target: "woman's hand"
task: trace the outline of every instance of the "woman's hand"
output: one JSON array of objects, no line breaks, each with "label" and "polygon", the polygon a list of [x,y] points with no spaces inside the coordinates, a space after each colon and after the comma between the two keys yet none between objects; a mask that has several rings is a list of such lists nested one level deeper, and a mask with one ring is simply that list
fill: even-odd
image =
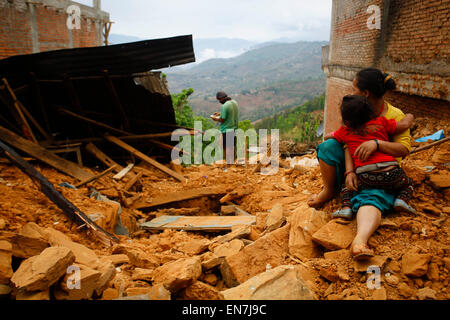
[{"label": "woman's hand", "polygon": [[357,179],[357,175],[353,172],[351,173],[349,173],[346,177],[345,183],[348,190],[349,189],[351,191],[355,191],[356,193],[358,186]]},{"label": "woman's hand", "polygon": [[355,152],[355,156],[359,158],[360,161],[365,162],[377,149],[377,144],[374,140],[370,140],[363,143],[357,148]]}]

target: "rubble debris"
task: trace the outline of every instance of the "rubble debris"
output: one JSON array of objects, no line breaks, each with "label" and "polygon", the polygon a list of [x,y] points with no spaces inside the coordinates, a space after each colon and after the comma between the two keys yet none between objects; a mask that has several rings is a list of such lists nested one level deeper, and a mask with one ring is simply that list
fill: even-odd
[{"label": "rubble debris", "polygon": [[12,263],[12,244],[6,241],[0,241],[0,284],[9,284],[9,281],[13,275],[13,270],[11,265]]},{"label": "rubble debris", "polygon": [[67,268],[75,261],[75,257],[73,253],[70,249],[62,247],[53,247],[45,249],[40,255],[25,260],[11,278],[11,282],[15,285],[18,290],[23,289],[29,292],[46,290],[60,279],[67,272]]},{"label": "rubble debris", "polygon": [[288,220],[290,222],[291,226],[289,238],[289,253],[300,260],[319,257],[321,253],[320,248],[312,240],[312,235],[325,225],[330,219],[329,215],[323,212],[308,207],[304,205],[295,210]]},{"label": "rubble debris", "polygon": [[200,281],[193,282],[193,284],[182,290],[178,296],[178,299],[187,300],[220,300],[219,291],[214,287],[210,285]]},{"label": "rubble debris", "polygon": [[231,230],[234,225],[239,225],[243,224],[252,225],[256,223],[256,218],[253,216],[233,216],[229,217],[213,216],[192,217],[176,216],[162,216],[140,225],[141,227],[148,230],[162,230],[166,229],[187,230],[192,231],[196,230],[205,231],[224,231]]},{"label": "rubble debris", "polygon": [[211,187],[192,189],[183,190],[183,192],[176,192],[162,195],[162,196],[150,200],[137,202],[133,206],[134,209],[147,209],[151,208],[183,201],[188,200],[205,197],[215,196],[225,194],[224,187],[221,186],[217,187]]},{"label": "rubble debris", "polygon": [[178,292],[182,289],[186,288],[195,282],[202,273],[202,269],[199,257],[193,257],[195,258],[182,259],[171,262],[164,265],[156,269],[153,274],[153,282],[156,284],[162,284],[172,293]]},{"label": "rubble debris", "polygon": [[163,165],[152,159],[131,146],[125,143],[119,139],[115,137],[109,135],[105,135],[105,138],[109,141],[128,151],[133,155],[137,157],[155,167],[178,180],[178,181],[183,182],[186,180],[183,176]]},{"label": "rubble debris", "polygon": [[428,270],[428,264],[431,260],[431,256],[427,254],[409,253],[402,256],[402,272],[406,275],[412,277],[420,277],[426,274]]},{"label": "rubble debris", "polygon": [[314,300],[314,294],[302,278],[298,274],[293,266],[281,265],[271,270],[258,274],[236,287],[220,292],[221,300]]},{"label": "rubble debris", "polygon": [[78,267],[80,271],[79,283],[76,283],[72,280],[73,276],[72,274],[66,274],[59,283],[59,285],[53,292],[57,300],[86,300],[91,298],[95,291],[97,287],[99,278],[101,274],[97,271],[86,266],[79,264],[75,264],[72,266]]},{"label": "rubble debris", "polygon": [[356,228],[354,220],[350,225],[344,225],[337,222],[337,220],[331,220],[312,235],[312,240],[329,250],[334,250],[345,249],[349,247],[353,240],[356,235]]},{"label": "rubble debris", "polygon": [[118,241],[117,237],[107,232],[99,227],[93,222],[83,213],[65,198],[50,184],[48,180],[27,163],[13,150],[0,142],[0,147],[7,157],[11,160],[25,173],[30,176],[33,180],[37,180],[41,186],[41,191],[61,209],[67,215],[74,221],[89,228],[94,234],[108,244],[112,241]]},{"label": "rubble debris", "polygon": [[[5,128],[0,126],[0,140],[5,142],[39,160],[59,170],[64,173],[81,181],[92,178],[92,174],[75,164],[57,156],[44,148],[19,136]],[[7,151],[9,154],[11,149],[3,147],[5,145],[1,145],[2,152]],[[8,157],[10,160],[14,160]]]},{"label": "rubble debris", "polygon": [[274,267],[284,264],[285,259],[288,254],[288,242],[290,225],[289,224],[260,238],[250,245],[243,248],[239,253],[226,257],[220,268],[221,273],[224,280],[228,287],[234,287],[246,281],[252,277],[266,270],[267,263]]},{"label": "rubble debris", "polygon": [[[419,214],[389,213],[368,242],[375,252],[375,257],[365,262],[353,261],[347,245],[354,235],[356,222],[330,221],[331,215],[340,205],[339,199],[332,200],[318,210],[307,207],[305,200],[322,189],[319,167],[302,166],[301,170],[281,169],[274,176],[263,176],[253,173],[253,166],[228,166],[226,173],[222,164],[184,167],[181,173],[189,180],[189,184],[178,184],[158,169],[147,166],[141,171],[136,164],[125,177],[118,181],[109,176],[92,182],[92,186],[120,204],[106,204],[91,197],[92,191],[87,188],[71,189],[59,187],[62,182],[75,183],[80,182],[46,166],[37,166],[37,170],[47,177],[61,194],[93,219],[95,214],[114,217],[120,205],[122,222],[130,231],[129,235],[117,236],[119,242],[111,248],[90,240],[84,229],[79,228],[63,215],[54,214],[59,209],[37,190],[30,179],[9,163],[0,164],[0,190],[4,201],[0,202],[0,242],[11,244],[6,256],[12,256],[12,264],[38,256],[49,247],[70,246],[76,259],[81,257],[88,266],[75,261],[79,266],[85,266],[100,276],[92,293],[87,294],[92,300],[221,299],[220,295],[244,285],[252,278],[265,277],[279,266],[294,267],[297,276],[317,300],[377,300],[428,299],[447,300],[447,271],[450,267],[448,230],[450,210],[446,202],[449,188],[437,188],[431,184],[431,176],[445,175],[448,171],[448,141],[410,156],[401,163],[416,185],[411,203]],[[218,216],[222,206],[237,206],[255,220],[255,224],[237,224],[224,231],[140,230],[141,224],[162,216],[192,216],[199,219]],[[70,298],[62,288],[65,274],[50,287],[32,291],[18,290],[9,279],[0,285],[0,296],[12,299],[41,299]],[[254,294],[267,293],[267,299],[277,299],[276,294],[286,294],[284,278],[289,279],[288,288],[294,284],[294,273],[266,282]],[[381,290],[368,290],[365,283],[368,279],[367,268],[373,264],[381,267]],[[244,185],[250,189],[250,193],[221,204],[219,199]],[[142,209],[126,208],[123,199],[130,201],[135,197],[141,197],[133,203],[143,205]],[[125,185],[138,176],[139,186],[124,190]],[[115,231],[103,224],[101,216],[95,223],[109,232]],[[283,216],[286,221],[279,224],[269,222],[281,221],[273,218]],[[130,161],[127,152],[122,164],[126,166]],[[114,163],[101,162],[100,166],[111,167]],[[95,138],[95,143],[101,143],[103,138]],[[13,267],[8,259],[7,268]],[[119,140],[128,141],[125,136]],[[297,292],[293,288],[289,294]]]},{"label": "rubble debris", "polygon": [[79,188],[102,177],[106,175],[112,171],[117,167],[115,166],[113,166],[98,174],[90,178],[79,183],[74,186],[75,188]]}]

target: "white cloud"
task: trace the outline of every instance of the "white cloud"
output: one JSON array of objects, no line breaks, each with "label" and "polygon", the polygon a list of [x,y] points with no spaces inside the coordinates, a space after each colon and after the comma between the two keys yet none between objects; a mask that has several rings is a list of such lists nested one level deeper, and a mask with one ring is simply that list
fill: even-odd
[{"label": "white cloud", "polygon": [[200,63],[202,62],[210,59],[223,58],[223,59],[235,57],[239,55],[244,53],[246,50],[243,49],[234,51],[232,50],[227,51],[217,50],[210,48],[206,48],[208,49],[205,49],[200,52],[198,57],[196,57],[196,63]]},{"label": "white cloud", "polygon": [[149,39],[179,35],[192,34],[197,38],[215,38],[220,37],[245,39],[255,41],[267,41],[280,38],[294,37],[305,40],[329,40],[332,0],[233,0],[224,1],[214,0],[162,0],[102,0],[102,8],[110,13],[112,21],[116,21],[110,32],[136,36]]}]

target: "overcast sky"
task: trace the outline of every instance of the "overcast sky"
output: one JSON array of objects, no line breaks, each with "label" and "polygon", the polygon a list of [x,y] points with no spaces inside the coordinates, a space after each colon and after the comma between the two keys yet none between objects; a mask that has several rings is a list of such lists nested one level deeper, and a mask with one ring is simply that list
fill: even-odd
[{"label": "overcast sky", "polygon": [[[196,38],[216,38],[220,37],[237,38],[260,42],[283,38],[295,38],[301,40],[329,40],[330,33],[331,7],[332,0],[230,0],[224,1],[210,0],[102,0],[102,9],[110,13],[111,20],[115,22],[112,27],[111,33],[127,35],[148,39],[153,39],[181,35],[191,34]],[[83,3],[92,3],[92,0],[79,0]]]}]

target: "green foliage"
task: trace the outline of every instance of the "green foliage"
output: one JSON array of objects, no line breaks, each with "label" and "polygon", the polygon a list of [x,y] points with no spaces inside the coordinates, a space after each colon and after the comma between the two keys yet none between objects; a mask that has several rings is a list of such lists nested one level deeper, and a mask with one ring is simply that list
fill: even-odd
[{"label": "green foliage", "polygon": [[279,129],[281,138],[291,140],[302,143],[317,142],[316,132],[320,124],[323,120],[323,115],[314,111],[320,111],[324,109],[325,95],[323,94],[320,96],[316,97],[305,103],[292,109],[262,120],[255,125],[256,129]]},{"label": "green foliage", "polygon": [[243,130],[244,132],[250,129],[254,129],[254,127],[251,122],[250,120],[246,120],[239,122],[238,127],[238,128]]}]

